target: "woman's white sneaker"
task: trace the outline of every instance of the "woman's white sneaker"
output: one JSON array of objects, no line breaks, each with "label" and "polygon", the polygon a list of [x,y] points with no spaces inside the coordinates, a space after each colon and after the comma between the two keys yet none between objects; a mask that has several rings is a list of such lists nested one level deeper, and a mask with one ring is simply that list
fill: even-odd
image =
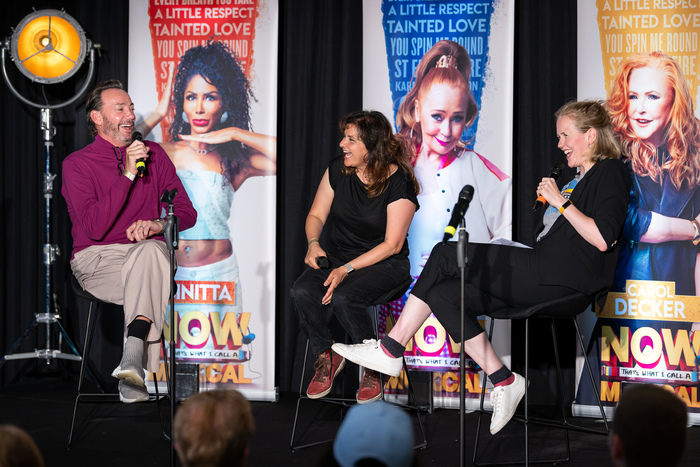
[{"label": "woman's white sneaker", "polygon": [[394,358],[387,355],[381,347],[380,341],[373,339],[367,339],[361,344],[350,345],[344,344],[333,344],[332,349],[334,352],[355,363],[370,369],[392,376],[399,376],[403,366],[403,358]]},{"label": "woman's white sneaker", "polygon": [[505,386],[497,386],[491,391],[490,398],[493,408],[493,412],[490,427],[491,434],[495,434],[501,430],[510,420],[513,416],[520,401],[525,393],[525,379],[517,373],[513,373],[514,377],[513,383]]}]

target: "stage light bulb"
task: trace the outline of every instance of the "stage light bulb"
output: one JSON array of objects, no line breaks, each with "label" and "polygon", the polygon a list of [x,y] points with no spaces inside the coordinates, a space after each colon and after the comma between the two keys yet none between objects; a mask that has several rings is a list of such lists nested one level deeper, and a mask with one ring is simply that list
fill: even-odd
[{"label": "stage light bulb", "polygon": [[53,10],[40,10],[29,15],[23,19],[15,30],[12,37],[12,54],[14,62],[21,72],[34,81],[48,84],[65,80],[74,74],[78,70],[86,55],[86,40],[84,32],[75,20],[64,12]]}]

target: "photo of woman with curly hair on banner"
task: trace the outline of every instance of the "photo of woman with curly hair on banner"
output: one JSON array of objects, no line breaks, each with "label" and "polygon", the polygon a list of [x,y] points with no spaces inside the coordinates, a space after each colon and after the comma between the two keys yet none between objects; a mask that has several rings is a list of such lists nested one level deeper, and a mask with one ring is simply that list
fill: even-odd
[{"label": "photo of woman with curly hair on banner", "polygon": [[[249,81],[235,55],[222,42],[210,41],[204,45],[191,48],[184,53],[174,75],[171,69],[168,83],[157,108],[138,128],[145,135],[172,110],[172,119],[169,123],[168,140],[161,145],[176,166],[177,172],[199,215],[197,225],[180,235],[180,245],[177,251],[178,267],[176,281],[217,281],[235,283],[235,297],[226,305],[196,305],[198,311],[205,307],[222,315],[234,311],[239,320],[242,309],[242,289],[239,280],[238,264],[231,240],[229,222],[234,194],[248,178],[276,174],[276,137],[251,132],[250,117],[250,101],[252,94]],[[178,312],[182,315],[194,305],[177,304]]]}]

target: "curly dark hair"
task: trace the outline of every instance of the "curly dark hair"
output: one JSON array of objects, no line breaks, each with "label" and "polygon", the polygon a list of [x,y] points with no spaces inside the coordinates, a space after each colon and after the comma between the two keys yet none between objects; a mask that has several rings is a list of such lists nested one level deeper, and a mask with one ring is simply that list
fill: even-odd
[{"label": "curly dark hair", "polygon": [[[394,135],[391,125],[385,116],[380,111],[368,111],[364,110],[350,113],[341,119],[339,126],[342,133],[350,126],[355,126],[363,143],[368,151],[366,172],[370,181],[367,191],[368,197],[376,198],[384,191],[391,173],[390,163],[397,164],[407,175],[411,179],[417,194],[420,190],[420,186],[414,174],[410,161],[409,151],[402,141]],[[343,166],[341,170],[344,175],[350,175],[356,172],[356,169]]]},{"label": "curly dark hair", "polygon": [[[219,93],[223,110],[229,114],[226,122],[217,129],[225,127],[235,127],[250,131],[250,99],[254,99],[249,82],[236,55],[224,43],[209,40],[206,45],[192,47],[184,53],[180,60],[175,77],[171,104],[175,112],[169,131],[170,141],[180,141],[179,134],[188,134],[191,130],[190,124],[182,119],[185,90],[190,78],[197,75],[202,76],[206,82],[216,87]],[[231,182],[248,159],[246,146],[238,140],[219,145],[218,151],[221,156],[222,175]]]}]

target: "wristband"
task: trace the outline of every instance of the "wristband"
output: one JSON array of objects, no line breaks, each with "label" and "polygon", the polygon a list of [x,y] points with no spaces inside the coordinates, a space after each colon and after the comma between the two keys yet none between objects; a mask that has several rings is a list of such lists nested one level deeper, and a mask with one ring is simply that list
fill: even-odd
[{"label": "wristband", "polygon": [[344,265],[346,269],[348,274],[349,274],[356,270],[352,266],[349,262]]},{"label": "wristband", "polygon": [[165,226],[165,221],[161,218],[152,219],[154,220],[152,221],[160,225],[161,229],[161,232],[164,232]]},{"label": "wristband", "polygon": [[314,243],[319,244],[319,240],[315,238],[313,238],[308,241],[308,246],[309,246]]},{"label": "wristband", "polygon": [[126,176],[128,178],[132,181],[136,180],[135,179],[135,175],[126,170],[124,170],[122,175]]},{"label": "wristband", "polygon": [[699,242],[700,244],[700,223],[695,219],[694,219],[690,221],[693,225],[695,229],[695,235],[692,241],[694,245],[698,245]]},{"label": "wristband", "polygon": [[564,210],[571,205],[572,205],[572,202],[569,200],[568,200],[559,208],[558,209],[561,214],[563,214]]}]

